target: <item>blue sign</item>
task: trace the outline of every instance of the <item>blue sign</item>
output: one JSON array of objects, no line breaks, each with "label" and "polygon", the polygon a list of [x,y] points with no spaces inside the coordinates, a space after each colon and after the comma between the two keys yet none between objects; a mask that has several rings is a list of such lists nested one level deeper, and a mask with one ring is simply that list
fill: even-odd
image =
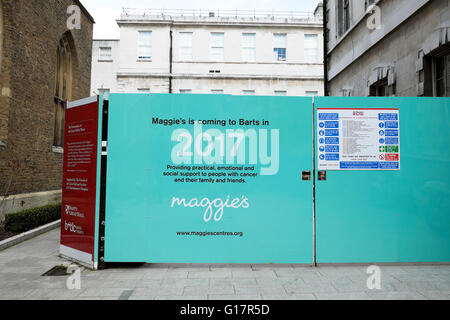
[{"label": "blue sign", "polygon": [[385,123],[385,127],[388,129],[397,129],[399,128],[399,124],[398,121],[388,121]]},{"label": "blue sign", "polygon": [[337,137],[326,137],[325,139],[325,143],[328,144],[335,144],[339,145],[339,138]]},{"label": "blue sign", "polygon": [[340,168],[343,169],[378,169],[379,165],[379,162],[340,162]]},{"label": "blue sign", "polygon": [[383,120],[381,121],[388,120],[398,120],[398,114],[396,113],[380,113],[379,116],[379,120]]},{"label": "blue sign", "polygon": [[339,121],[327,121],[325,124],[325,128],[327,128],[334,129],[339,128]]},{"label": "blue sign", "polygon": [[339,153],[339,146],[337,145],[326,145],[325,150],[325,152],[334,153]]},{"label": "blue sign", "polygon": [[386,145],[398,145],[399,143],[399,139],[397,138],[393,138],[387,137],[385,141]]},{"label": "blue sign", "polygon": [[328,137],[338,137],[339,135],[339,130],[335,129],[329,129],[325,130],[325,135]]},{"label": "blue sign", "polygon": [[386,130],[385,132],[386,136],[399,136],[399,130]]},{"label": "blue sign", "polygon": [[337,113],[319,113],[319,120],[339,120],[339,114]]},{"label": "blue sign", "polygon": [[325,158],[327,158],[324,160],[329,161],[339,161],[339,154],[335,154],[329,153],[329,154],[327,153]]}]

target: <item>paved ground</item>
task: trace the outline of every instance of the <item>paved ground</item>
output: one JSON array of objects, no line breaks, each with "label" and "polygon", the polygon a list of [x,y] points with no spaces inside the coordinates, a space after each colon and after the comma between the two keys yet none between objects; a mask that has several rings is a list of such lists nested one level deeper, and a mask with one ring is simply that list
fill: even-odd
[{"label": "paved ground", "polygon": [[70,265],[67,261],[58,257],[58,243],[59,231],[55,230],[0,252],[0,299],[186,299],[211,299],[215,300],[228,299],[250,300],[273,299],[416,299],[450,299],[450,266],[381,266],[381,274],[382,286],[381,290],[369,290],[366,285],[367,276],[365,266],[331,266],[315,268],[295,265],[173,265],[149,264],[132,267],[120,267],[99,271],[81,270],[81,290],[68,290],[66,284],[68,276],[56,277],[46,277],[40,276],[53,267],[59,265]]}]

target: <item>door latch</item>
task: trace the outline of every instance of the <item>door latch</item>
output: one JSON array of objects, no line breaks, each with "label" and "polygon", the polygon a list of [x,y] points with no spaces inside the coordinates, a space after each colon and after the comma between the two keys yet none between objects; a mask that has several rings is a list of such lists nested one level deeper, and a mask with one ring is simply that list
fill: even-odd
[{"label": "door latch", "polygon": [[318,180],[321,181],[326,181],[327,179],[327,172],[325,171],[318,171]]},{"label": "door latch", "polygon": [[302,181],[310,181],[311,179],[311,171],[303,171],[302,174]]}]

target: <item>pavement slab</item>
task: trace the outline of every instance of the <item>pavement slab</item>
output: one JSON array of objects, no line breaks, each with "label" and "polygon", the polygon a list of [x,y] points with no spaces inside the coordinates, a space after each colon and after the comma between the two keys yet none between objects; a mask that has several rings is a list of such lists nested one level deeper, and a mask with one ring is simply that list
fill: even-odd
[{"label": "pavement slab", "polygon": [[23,299],[52,300],[195,300],[351,300],[373,299],[378,300],[450,300],[450,265],[381,265],[381,288],[372,290],[367,287],[367,266],[344,265],[315,267],[303,265],[287,264],[283,265],[265,264],[122,264],[113,264],[104,270],[94,271],[81,267],[81,289],[69,290],[67,286],[68,275],[51,277],[41,275],[56,266],[67,266],[74,264],[58,256],[59,240],[59,230],[53,230],[0,252],[0,300],[19,300]]}]

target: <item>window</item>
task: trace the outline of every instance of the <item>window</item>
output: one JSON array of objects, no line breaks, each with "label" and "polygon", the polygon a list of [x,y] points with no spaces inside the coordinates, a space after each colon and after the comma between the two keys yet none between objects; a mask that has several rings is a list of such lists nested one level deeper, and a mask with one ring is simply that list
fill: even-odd
[{"label": "window", "polygon": [[193,33],[191,32],[181,32],[180,35],[180,60],[185,61],[191,61],[193,60],[192,51],[192,43]]},{"label": "window", "polygon": [[214,61],[223,61],[224,59],[224,33],[211,33],[211,60]]},{"label": "window", "polygon": [[223,94],[224,92],[224,90],[222,89],[215,89],[211,90],[211,93],[214,94]]},{"label": "window", "polygon": [[98,89],[99,94],[102,95],[103,95],[104,99],[108,100],[110,92],[110,89],[105,88],[102,88]]},{"label": "window", "polygon": [[281,90],[277,90],[275,91],[274,92],[275,96],[285,96],[287,95],[287,91],[283,90],[285,91]]},{"label": "window", "polygon": [[183,94],[191,94],[192,93],[192,89],[180,89],[180,93]]},{"label": "window", "polygon": [[72,55],[68,37],[65,34],[60,41],[57,50],[57,57],[56,80],[54,102],[55,100],[55,113],[54,136],[54,141],[53,145],[56,147],[63,147],[64,143],[64,125],[65,115],[66,101],[71,99],[72,87]]},{"label": "window", "polygon": [[318,91],[305,91],[305,96],[311,97],[318,96]]},{"label": "window", "polygon": [[305,42],[304,47],[305,60],[309,63],[316,63],[318,59],[318,35],[316,34],[305,34],[304,37]]},{"label": "window", "polygon": [[243,95],[255,95],[255,90],[243,90]]},{"label": "window", "polygon": [[370,86],[370,96],[380,96],[378,97],[388,96],[390,95],[389,90],[388,81],[387,77],[376,82]]},{"label": "window", "polygon": [[338,32],[339,36],[341,36],[347,32],[350,28],[351,18],[350,5],[350,1],[348,0],[338,0],[337,13]]},{"label": "window", "polygon": [[242,36],[242,60],[246,62],[255,62],[256,60],[256,34],[254,33],[243,33]]},{"label": "window", "polygon": [[112,48],[110,47],[100,47],[99,57],[99,61],[112,61]]},{"label": "window", "polygon": [[277,61],[286,61],[286,51],[287,35],[285,34],[274,34],[274,60]]},{"label": "window", "polygon": [[450,97],[450,52],[447,52],[446,54],[433,58],[433,95],[439,97]]},{"label": "window", "polygon": [[138,93],[147,94],[151,93],[150,92],[150,89],[148,88],[139,88],[137,89]]},{"label": "window", "polygon": [[343,0],[343,20],[344,26],[343,24],[344,30],[345,33],[350,27],[350,5],[349,0]]},{"label": "window", "polygon": [[145,60],[151,60],[152,58],[152,32],[150,31],[140,31],[138,35],[138,59]]}]

